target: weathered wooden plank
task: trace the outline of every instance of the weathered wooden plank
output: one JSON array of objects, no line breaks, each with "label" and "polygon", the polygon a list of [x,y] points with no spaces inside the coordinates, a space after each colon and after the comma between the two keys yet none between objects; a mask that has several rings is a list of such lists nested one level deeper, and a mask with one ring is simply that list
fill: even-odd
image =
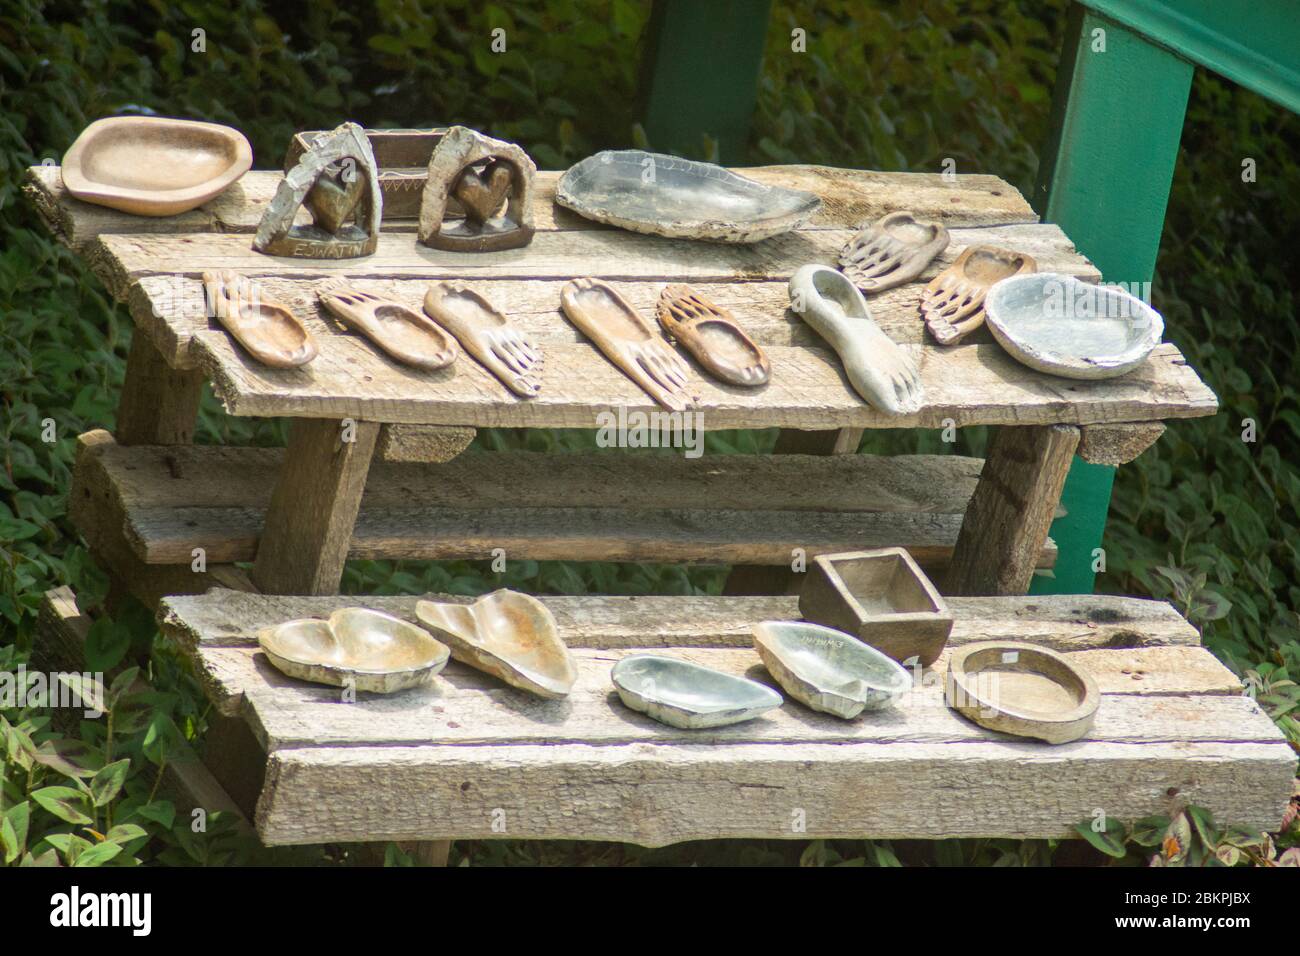
[{"label": "weathered wooden plank", "polygon": [[[1210,656],[1195,659],[1195,669],[1209,673],[1199,684],[1170,685],[1186,668],[1170,668],[1147,656],[1147,649],[1198,646],[1199,634],[1168,603],[1099,595],[949,599],[955,620],[950,646],[991,639],[1028,641],[1065,652],[1090,651],[1115,678],[1108,689],[1150,692],[1198,687],[1207,692],[1240,687],[1235,678]],[[546,597],[541,598],[555,617],[560,637],[569,647],[603,651],[633,648],[751,648],[754,621],[800,617],[796,597]],[[165,600],[159,614],[165,633],[193,659],[208,696],[222,713],[234,715],[253,671],[248,662],[259,630],[289,619],[326,616],[336,608],[360,603],[415,622],[416,597],[406,596],[271,596],[215,592],[204,597],[176,596]],[[483,686],[496,686],[492,678],[480,677]],[[444,595],[439,600],[468,601]]]},{"label": "weathered wooden plank", "polygon": [[[980,174],[960,175],[950,181],[937,174],[864,171],[816,166],[771,166],[742,169],[743,174],[759,181],[814,192],[823,197],[823,206],[806,228],[851,228],[890,212],[907,209],[924,218],[939,219],[952,227],[1031,222],[1038,218],[1018,191],[998,177]],[[254,232],[284,175],[280,171],[254,170],[206,205],[180,216],[145,219],[73,199],[63,186],[59,166],[29,167],[24,190],[55,235],[76,250],[101,234],[157,232]],[[534,217],[537,230],[596,229],[605,228],[553,203],[560,172],[540,170],[535,179]],[[385,219],[383,231],[415,233],[417,219]]]},{"label": "weathered wooden plank", "polygon": [[[209,320],[201,282],[189,277],[154,276],[144,278],[129,290],[128,303],[137,327],[148,333],[173,366],[192,367],[197,360],[190,348],[195,335],[216,328]],[[822,346],[822,339],[788,309],[788,283],[781,280],[714,283],[707,292],[712,301],[730,310],[751,337],[762,346]],[[560,292],[566,280],[498,279],[475,282],[474,286],[540,345],[581,343],[585,339],[560,311]],[[287,304],[317,338],[325,344],[346,333],[320,308],[317,295],[323,284],[318,280],[269,278],[261,281],[264,297]],[[871,297],[871,308],[878,325],[899,344],[921,345],[927,342],[918,309],[922,284],[912,283]],[[352,288],[399,301],[419,312],[430,282],[424,278],[363,279],[348,283]],[[619,293],[644,314],[651,317],[664,283],[656,279],[618,283]],[[988,330],[980,329],[966,341],[971,345],[991,342]]]},{"label": "weathered wooden plank", "polygon": [[[192,551],[178,563],[166,566],[148,565],[131,548],[123,534],[127,517],[114,482],[101,464],[104,452],[119,447],[107,431],[97,429],[79,436],[68,502],[68,517],[89,545],[97,564],[107,571],[111,582],[110,599],[115,603],[121,597],[132,595],[148,606],[155,606],[165,595],[200,594],[213,587],[232,588],[245,591],[256,590],[242,569],[234,565],[204,562],[203,570],[199,570]],[[163,448],[162,465],[170,468],[168,451]]]},{"label": "weathered wooden plank", "polygon": [[[684,744],[763,742],[956,742],[1002,738],[958,716],[942,700],[946,659],[917,678],[916,687],[892,707],[848,722],[792,703],[753,721],[709,730],[672,729],[622,707],[610,681],[610,669],[621,658],[642,649],[574,649],[578,681],[564,701],[544,701],[461,664],[451,665],[427,687],[397,696],[365,695],[343,707],[340,689],[285,678],[255,649],[205,648],[198,653],[209,685],[220,685],[214,699],[243,698],[242,712],[264,749],[345,745],[494,745],[549,742],[605,745],[674,740]],[[1105,697],[1086,740],[1273,740],[1278,731],[1253,701],[1240,695],[1240,682],[1206,650],[1198,647],[1146,648],[1143,661],[1111,651],[1081,651],[1069,656],[1096,677]],[[780,689],[752,649],[670,648],[656,652],[752,679]],[[1132,671],[1147,667],[1148,679],[1133,680]]]},{"label": "weathered wooden plank", "polygon": [[[947,599],[954,616],[950,645],[993,639],[1025,641],[1064,651],[1199,645],[1199,634],[1169,603],[1106,595],[1050,595]],[[797,597],[657,596],[544,596],[539,597],[555,617],[561,638],[573,648],[751,647],[751,626],[755,621],[799,618]],[[415,622],[416,596],[274,596],[215,591],[207,596],[173,596],[163,602],[159,615],[169,633],[186,647],[255,647],[257,630],[282,621],[302,617],[324,617],[339,607],[363,604]],[[434,599],[467,602],[471,598],[442,595]]]},{"label": "weathered wooden plank", "polygon": [[[270,756],[266,787],[256,813],[258,832],[267,844],[294,844],[356,839],[526,838],[616,840],[655,846],[699,838],[931,838],[997,836],[1025,839],[1068,837],[1100,807],[1110,819],[1134,820],[1157,813],[1171,814],[1187,803],[1208,808],[1216,818],[1263,830],[1276,829],[1291,795],[1295,754],[1280,742],[1075,743],[1058,747],[1009,742],[863,744],[631,745],[611,748],[572,744],[503,747],[315,748],[278,751]],[[942,812],[926,812],[938,794],[943,794]]]},{"label": "weathered wooden plank", "polygon": [[338,589],[379,428],[375,422],[331,422],[323,420],[300,420],[293,423],[284,457],[269,501],[251,575],[259,590],[268,593],[334,593]]},{"label": "weathered wooden plank", "polygon": [[[567,279],[588,274],[609,279],[650,279],[705,282],[787,279],[801,266],[811,262],[834,263],[845,243],[855,234],[851,228],[793,232],[751,245],[696,243],[617,230],[539,232],[526,248],[497,252],[464,253],[432,249],[413,241],[408,234],[383,233],[375,255],[351,259],[322,260],[271,256],[255,251],[247,235],[224,233],[102,235],[82,253],[113,296],[123,300],[131,283],[150,276],[186,276],[198,279],[205,270],[233,269],[251,277],[381,279],[396,278],[489,280],[494,279]],[[1043,271],[1060,271],[1095,280],[1098,274],[1058,227],[1051,224],[1021,224],[952,229],[952,242],[940,259],[947,263],[966,246],[977,242],[1005,245],[1033,256]]]},{"label": "weathered wooden plank", "polygon": [[376,457],[382,461],[426,463],[441,463],[452,460],[468,448],[477,434],[475,428],[446,426],[389,424],[381,426],[375,450]]},{"label": "weathered wooden plank", "polygon": [[[933,567],[946,563],[980,467],[978,460],[949,456],[854,456],[833,460],[796,456],[714,456],[700,458],[609,451],[587,454],[471,453],[438,466],[378,461],[372,466],[347,550],[353,558],[488,558],[500,547],[509,559],[664,560],[790,564],[796,547],[809,554],[895,544],[908,547],[922,564]],[[124,540],[138,559],[153,565],[188,563],[199,546],[211,563],[251,560],[258,552],[267,510],[286,458],[283,450],[200,446],[144,449],[105,445],[85,480],[95,498],[110,506],[86,525],[88,540]],[[1054,564],[1055,546],[1047,542],[1039,558],[1045,568]]]},{"label": "weathered wooden plank", "polygon": [[[341,690],[286,678],[262,656],[245,651],[245,665],[258,671],[243,678],[244,715],[265,750],[326,746],[452,744],[495,746],[516,743],[584,743],[598,746],[671,741],[693,746],[714,743],[894,742],[955,743],[1005,738],[965,720],[943,702],[943,671],[930,671],[894,706],[850,722],[791,703],[755,720],[719,728],[692,731],[668,727],[622,706],[610,681],[610,668],[622,657],[640,650],[574,650],[578,681],[563,701],[544,701],[463,666],[449,667],[427,688],[397,696],[363,695],[354,703],[341,705]],[[1229,673],[1213,675],[1209,694],[1197,674],[1165,673],[1165,681],[1174,688],[1192,687],[1190,694],[1107,693],[1085,741],[1270,741],[1281,738],[1277,728],[1252,699],[1226,693],[1234,681]],[[670,649],[658,652],[757,680],[780,689],[753,651],[740,649]],[[1164,666],[1182,664],[1187,652],[1214,661],[1207,649],[1181,647]],[[1106,670],[1114,662],[1098,661],[1089,670]],[[1161,655],[1171,649],[1152,649],[1147,653]],[[1107,684],[1124,683],[1117,673]],[[1130,691],[1142,683],[1129,681]]]},{"label": "weathered wooden plank", "polygon": [[[773,370],[767,387],[747,391],[719,384],[694,371],[687,385],[706,429],[786,427],[805,429],[911,427],[988,424],[1083,424],[1206,416],[1217,410],[1217,400],[1172,344],[1160,345],[1142,366],[1123,378],[1093,382],[1053,379],[1022,366],[995,345],[960,346],[949,350],[905,345],[920,366],[926,401],[916,414],[892,417],[867,405],[850,389],[834,353],[827,349],[768,348]],[[621,407],[632,413],[662,412],[642,390],[589,345],[547,345],[540,395],[527,401],[512,398],[500,381],[467,359],[446,370],[425,373],[395,365],[355,338],[340,336],[328,342],[310,368],[272,371],[250,362],[222,332],[204,332],[196,338],[201,363],[228,412],[236,415],[353,418],[382,421],[485,427],[601,427],[601,415]]]},{"label": "weathered wooden plank", "polygon": [[1159,439],[1166,429],[1162,422],[1141,422],[1092,425],[1082,428],[1077,454],[1086,461],[1095,464],[1116,466],[1133,461]]},{"label": "weathered wooden plank", "polygon": [[1001,428],[989,442],[985,464],[965,518],[948,576],[946,590],[952,594],[973,595],[1018,594],[1027,591],[1042,543],[1046,539],[1079,438],[1078,428],[1055,425],[1041,428]]}]

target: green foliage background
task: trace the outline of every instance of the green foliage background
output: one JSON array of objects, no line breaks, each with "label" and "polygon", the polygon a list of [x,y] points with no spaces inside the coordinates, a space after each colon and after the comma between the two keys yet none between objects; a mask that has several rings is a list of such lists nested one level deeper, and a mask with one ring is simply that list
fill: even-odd
[{"label": "green foliage background", "polygon": [[[650,4],[631,0],[533,0],[515,3],[382,1],[368,5],[247,0],[166,2],[0,0],[0,643],[25,653],[42,590],[66,582],[96,611],[107,587],[66,518],[64,504],[76,434],[111,426],[132,322],[82,266],[44,233],[18,193],[25,166],[58,158],[88,121],[116,113],[146,111],[225,122],[246,131],[260,167],[277,167],[292,132],[352,119],[371,126],[424,126],[460,122],[522,143],[544,168],[561,168],[597,149],[645,142],[637,123],[637,59]],[[1098,588],[1175,600],[1205,631],[1207,641],[1232,667],[1257,679],[1262,702],[1298,743],[1294,674],[1300,673],[1300,594],[1296,270],[1300,183],[1296,119],[1281,109],[1202,72],[1194,85],[1154,292],[1172,338],[1219,396],[1223,410],[1213,418],[1173,424],[1155,448],[1119,472],[1105,544],[1110,565]],[[1050,96],[1063,25],[1064,0],[777,1],[774,6],[749,159],[931,172],[952,156],[959,171],[995,172],[1028,193],[1047,131]],[[1006,841],[949,841],[931,846],[766,844],[691,845],[652,852],[632,848],[486,843],[458,850],[476,862],[988,862],[1047,862],[1055,847]],[[351,564],[344,586],[358,592],[441,590],[474,593],[502,583],[539,592],[691,592],[718,588],[719,571],[518,562],[504,582],[479,564]],[[118,799],[149,807],[165,752],[158,734],[201,740],[203,704],[163,648],[155,648],[148,616],[129,611],[102,624],[93,648],[106,668],[144,659],[163,688],[129,748],[132,771]],[[146,811],[147,841],[132,832],[114,862],[248,860],[247,849],[190,839],[164,811]],[[283,440],[279,423],[226,418],[208,396],[201,415],[200,442],[274,443]],[[497,432],[482,434],[481,446],[574,447],[590,440],[581,433]],[[87,850],[60,836],[76,829],[65,817],[36,813],[32,836],[44,825],[65,861]],[[873,450],[941,449],[933,435],[883,433],[868,437]],[[770,432],[709,436],[713,453],[769,447]],[[36,719],[32,748],[73,746],[37,715],[6,713],[6,726]],[[82,728],[91,775],[111,763],[94,731]],[[792,54],[788,37],[795,26],[808,31],[808,53]],[[508,52],[489,53],[490,33],[505,28]],[[1259,181],[1242,183],[1241,162],[1254,158]],[[958,451],[978,450],[983,436],[971,429]],[[1254,443],[1241,441],[1246,417],[1257,423]],[[41,440],[45,419],[56,421],[57,441]],[[205,30],[206,51],[191,51],[195,28]]]}]

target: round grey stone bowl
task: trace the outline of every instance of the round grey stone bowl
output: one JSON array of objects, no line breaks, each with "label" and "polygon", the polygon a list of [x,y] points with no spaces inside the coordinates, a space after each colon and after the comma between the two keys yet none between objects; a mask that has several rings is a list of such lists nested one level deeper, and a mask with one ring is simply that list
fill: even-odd
[{"label": "round grey stone bowl", "polygon": [[1164,326],[1161,315],[1138,298],[1117,287],[1089,284],[1069,275],[1056,273],[1031,273],[1002,280],[994,285],[985,299],[986,322],[997,342],[1018,361],[1041,372],[1070,378],[1094,380],[1120,376],[1142,364],[1153,349],[1161,342]]}]

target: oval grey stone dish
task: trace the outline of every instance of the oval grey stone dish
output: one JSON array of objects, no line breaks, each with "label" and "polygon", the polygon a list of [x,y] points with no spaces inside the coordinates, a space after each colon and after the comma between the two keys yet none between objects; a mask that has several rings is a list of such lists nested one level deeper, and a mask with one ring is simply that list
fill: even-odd
[{"label": "oval grey stone dish", "polygon": [[336,686],[352,686],[358,691],[389,693],[424,684],[444,668],[450,655],[449,648],[420,627],[384,613],[359,607],[334,610],[328,620],[308,619],[292,620],[258,632],[259,645],[274,666],[289,677]]},{"label": "oval grey stone dish", "polygon": [[997,342],[1017,360],[1038,371],[1075,379],[1097,380],[1119,376],[1141,365],[1162,339],[1164,327],[1160,314],[1136,297],[1116,287],[1088,284],[1070,275],[1055,273],[1035,273],[1016,276],[996,283],[985,298],[986,322]]},{"label": "oval grey stone dish", "polygon": [[882,652],[840,631],[819,625],[794,621],[765,621],[753,626],[754,644],[767,669],[790,695],[812,709],[850,720],[866,710],[878,710],[892,703],[913,686],[911,675],[900,665]]},{"label": "oval grey stone dish", "polygon": [[821,200],[813,193],[760,183],[719,166],[640,150],[604,151],[580,161],[563,174],[557,186],[556,202],[589,219],[645,234],[733,243],[753,243],[794,229],[808,220],[820,208]]},{"label": "oval grey stone dish", "polygon": [[658,655],[638,654],[621,659],[612,669],[611,678],[622,701],[626,706],[671,726],[686,729],[712,728],[749,720],[781,705],[783,700],[780,694],[760,683],[686,661]]}]

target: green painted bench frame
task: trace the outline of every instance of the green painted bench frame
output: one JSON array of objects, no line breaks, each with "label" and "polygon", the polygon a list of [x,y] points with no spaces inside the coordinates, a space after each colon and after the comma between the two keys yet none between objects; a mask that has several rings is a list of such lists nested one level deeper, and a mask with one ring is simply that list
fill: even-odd
[{"label": "green painted bench frame", "polygon": [[[1253,0],[1246,16],[1239,5],[1218,0],[1082,0],[1071,5],[1054,98],[1052,130],[1031,201],[1044,220],[1058,223],[1109,282],[1147,283],[1153,276],[1194,70],[1202,66],[1293,111],[1300,112],[1300,19],[1293,0]],[[771,0],[656,0],[650,22],[643,77],[645,129],[656,149],[696,152],[707,139],[717,144],[719,161],[735,163],[743,156],[758,84]],[[1116,469],[1075,459],[1061,497],[1065,515],[1055,521],[1050,532],[1060,548],[1054,578],[1035,577],[1033,593],[1091,593],[1095,551],[1101,544]]]}]

